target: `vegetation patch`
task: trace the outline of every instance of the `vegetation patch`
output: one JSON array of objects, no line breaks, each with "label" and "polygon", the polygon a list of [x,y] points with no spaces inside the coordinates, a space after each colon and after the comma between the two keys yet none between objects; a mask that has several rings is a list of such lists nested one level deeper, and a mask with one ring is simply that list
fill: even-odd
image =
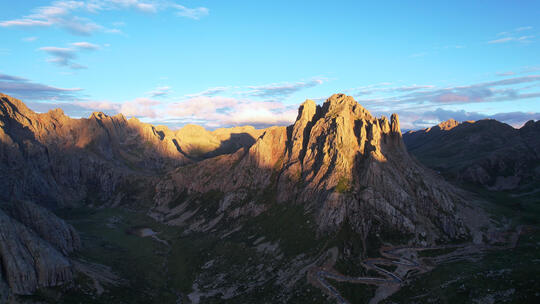
[{"label": "vegetation patch", "polygon": [[349,191],[351,187],[350,183],[350,179],[349,179],[345,177],[341,177],[338,182],[338,183],[335,188],[335,190],[339,193],[345,193]]}]

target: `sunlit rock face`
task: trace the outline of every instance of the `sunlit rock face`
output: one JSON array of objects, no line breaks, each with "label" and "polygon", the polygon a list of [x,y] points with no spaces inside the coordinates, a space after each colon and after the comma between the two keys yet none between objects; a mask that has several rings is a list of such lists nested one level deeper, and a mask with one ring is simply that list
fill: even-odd
[{"label": "sunlit rock face", "polygon": [[[227,194],[223,200],[243,201],[246,192],[255,193],[271,192],[276,194],[275,204],[303,204],[307,210],[313,213],[321,233],[336,231],[345,223],[352,225],[357,232],[367,235],[373,227],[384,226],[408,235],[414,239],[432,243],[437,239],[469,238],[470,228],[462,221],[464,204],[454,188],[410,158],[402,139],[398,116],[376,118],[349,96],[335,93],[320,107],[309,99],[300,106],[296,122],[288,127],[267,128],[251,147],[239,150],[235,153],[205,160],[192,165],[173,170],[157,184],[154,199],[156,216],[165,219],[176,213],[175,218],[185,215],[184,220],[173,223],[188,225],[190,216],[183,208],[169,209],[170,202],[177,201],[180,193],[191,195],[213,191],[219,191]],[[235,204],[228,202],[218,211],[225,215],[219,221],[225,221],[233,214],[226,207]],[[268,208],[262,205],[253,204],[252,208]],[[257,211],[243,210],[247,214]]]}]

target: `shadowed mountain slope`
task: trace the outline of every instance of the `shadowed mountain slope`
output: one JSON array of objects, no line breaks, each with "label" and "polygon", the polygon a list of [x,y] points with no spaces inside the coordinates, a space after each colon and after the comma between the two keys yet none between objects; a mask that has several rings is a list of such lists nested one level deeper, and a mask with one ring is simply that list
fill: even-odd
[{"label": "shadowed mountain slope", "polygon": [[474,122],[472,121],[460,123],[450,120],[433,127],[423,130],[407,132],[403,137],[408,150],[424,164],[449,176],[458,180],[477,184],[493,190],[510,190],[529,186],[540,181],[540,121],[528,121],[521,129],[516,129],[506,124],[493,120],[486,119]]}]

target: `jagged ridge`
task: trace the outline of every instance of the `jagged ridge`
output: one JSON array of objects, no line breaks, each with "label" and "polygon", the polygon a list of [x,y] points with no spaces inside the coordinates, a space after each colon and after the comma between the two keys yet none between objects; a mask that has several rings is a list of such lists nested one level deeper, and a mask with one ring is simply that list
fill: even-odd
[{"label": "jagged ridge", "polygon": [[[242,201],[248,192],[274,191],[277,195],[276,203],[300,203],[313,212],[321,232],[336,231],[345,222],[350,223],[356,231],[366,236],[376,227],[385,226],[410,235],[417,241],[433,242],[437,239],[466,238],[471,236],[473,228],[464,218],[467,205],[460,196],[459,192],[409,157],[402,140],[398,117],[395,113],[389,121],[386,117],[377,119],[350,97],[341,94],[331,96],[321,107],[309,100],[300,106],[298,117],[294,125],[287,127],[275,127],[267,129],[249,149],[240,150],[233,154],[205,160],[194,165],[176,169],[158,184],[156,188],[154,215],[163,220],[174,217],[170,224],[189,225],[190,221],[197,222],[199,227],[210,228],[199,223],[205,219],[187,211],[188,201],[171,211],[168,206],[182,193],[196,194],[217,190],[227,194],[221,202],[216,219],[227,221],[236,217],[238,209],[226,210],[231,201]],[[253,205],[253,210],[242,210],[246,214],[258,214],[267,207],[263,205]],[[212,221],[212,227],[218,223]]]}]

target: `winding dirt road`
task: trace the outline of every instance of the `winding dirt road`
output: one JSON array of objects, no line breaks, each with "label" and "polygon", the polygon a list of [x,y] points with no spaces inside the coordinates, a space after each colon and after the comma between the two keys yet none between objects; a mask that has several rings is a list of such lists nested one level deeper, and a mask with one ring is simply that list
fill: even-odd
[{"label": "winding dirt road", "polygon": [[[410,247],[406,246],[396,247],[383,247],[379,249],[380,253],[383,258],[370,258],[363,261],[362,266],[367,269],[371,269],[382,275],[379,277],[354,277],[341,274],[336,271],[333,267],[337,258],[337,249],[332,255],[331,261],[323,266],[313,266],[308,273],[308,279],[315,285],[320,287],[335,298],[338,303],[347,304],[349,303],[332,284],[329,283],[327,279],[331,279],[340,282],[346,282],[356,284],[369,284],[379,286],[375,296],[370,301],[370,303],[377,303],[398,290],[406,278],[429,271],[439,264],[458,260],[469,259],[476,259],[483,251],[497,249],[507,249],[516,247],[523,230],[523,226],[518,226],[516,232],[507,234],[505,245],[469,244],[440,246],[434,247]],[[433,257],[420,258],[417,252],[432,250],[445,250],[452,249],[452,252],[445,252]],[[393,265],[398,267],[392,272],[376,265]],[[429,260],[435,265],[426,265],[425,260]]]}]

